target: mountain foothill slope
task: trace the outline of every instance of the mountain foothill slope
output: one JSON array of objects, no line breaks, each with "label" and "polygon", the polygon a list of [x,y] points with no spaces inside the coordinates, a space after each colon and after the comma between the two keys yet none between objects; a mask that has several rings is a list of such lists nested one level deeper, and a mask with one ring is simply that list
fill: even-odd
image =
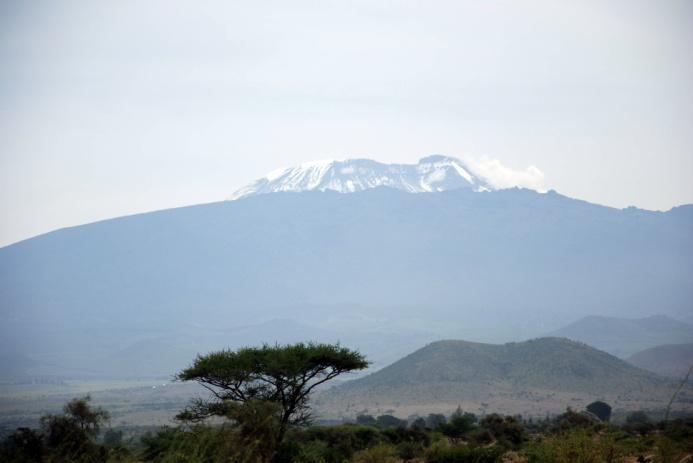
[{"label": "mountain foothill slope", "polygon": [[[406,417],[409,413],[424,413],[432,411],[450,411],[459,406],[468,411],[479,413],[490,411],[536,416],[563,411],[568,405],[579,409],[594,400],[601,399],[620,409],[664,408],[675,387],[675,382],[633,366],[611,355],[580,343],[561,338],[540,338],[517,343],[488,344],[459,341],[444,341],[434,342],[381,370],[326,391],[316,399],[316,405],[326,416],[345,416],[366,411],[372,413],[394,412]],[[685,389],[676,406],[690,409],[693,390]]]}]

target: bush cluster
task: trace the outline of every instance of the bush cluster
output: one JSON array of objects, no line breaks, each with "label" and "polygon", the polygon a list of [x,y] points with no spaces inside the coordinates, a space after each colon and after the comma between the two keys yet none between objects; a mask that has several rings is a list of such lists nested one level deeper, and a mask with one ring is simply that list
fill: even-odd
[{"label": "bush cluster", "polygon": [[122,444],[122,432],[112,429],[99,433],[108,416],[105,411],[91,406],[87,397],[73,400],[66,405],[63,414],[43,416],[40,429],[20,428],[6,437],[0,446],[0,461],[12,463],[105,462],[211,463],[215,462],[338,463],[391,463],[400,462],[445,463],[611,463],[630,461],[674,463],[693,451],[693,419],[654,423],[644,412],[634,412],[627,417],[623,425],[616,426],[594,418],[593,414],[570,410],[552,419],[533,421],[495,414],[480,417],[458,410],[450,416],[433,415],[423,418],[414,417],[408,421],[385,415],[377,417],[360,416],[355,423],[327,426],[292,427],[283,442],[275,446],[271,441],[276,423],[266,418],[276,415],[272,404],[253,403],[234,411],[235,421],[220,425],[200,424],[165,427],[144,436],[137,443]]}]

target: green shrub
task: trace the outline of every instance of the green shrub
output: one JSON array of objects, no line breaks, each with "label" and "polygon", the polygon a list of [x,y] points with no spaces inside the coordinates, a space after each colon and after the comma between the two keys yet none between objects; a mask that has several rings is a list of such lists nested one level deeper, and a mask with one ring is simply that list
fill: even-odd
[{"label": "green shrub", "polygon": [[424,457],[425,461],[429,463],[493,463],[500,462],[504,450],[498,446],[480,447],[472,447],[462,444],[454,444],[444,441],[438,441],[425,450]]},{"label": "green shrub", "polygon": [[523,452],[529,463],[617,463],[623,461],[625,453],[623,446],[618,443],[612,434],[608,433],[604,434],[594,433],[582,426],[557,435],[550,436],[527,446]]},{"label": "green shrub", "polygon": [[[144,460],[164,463],[185,462],[203,462],[222,461],[252,455],[253,447],[242,448],[238,444],[239,438],[236,431],[226,426],[195,425],[189,429],[173,428],[164,428],[155,435],[146,435],[141,440],[144,448],[141,455]],[[238,454],[241,448],[243,454]]]},{"label": "green shrub", "polygon": [[396,453],[399,458],[403,460],[411,460],[418,457],[422,455],[424,450],[424,444],[417,442],[402,442],[396,445]]},{"label": "green shrub", "polygon": [[636,411],[627,415],[625,424],[623,426],[624,429],[631,433],[643,435],[650,433],[656,428],[655,424],[651,421],[649,416],[644,411]]},{"label": "green shrub", "polygon": [[346,460],[350,460],[355,452],[377,445],[383,441],[383,437],[378,429],[368,426],[363,426],[352,424],[337,426],[320,426],[312,427],[302,431],[296,430],[288,436],[288,440],[293,440],[300,444],[306,444],[310,442],[321,442],[325,444],[327,448],[323,456],[326,462],[331,463],[341,463]]},{"label": "green shrub", "polygon": [[389,428],[381,431],[381,435],[389,442],[396,445],[402,443],[414,443],[423,446],[429,445],[430,441],[429,433],[422,429],[418,428]]},{"label": "green shrub", "polygon": [[5,439],[0,445],[0,460],[9,463],[19,463],[41,461],[44,454],[45,450],[41,435],[34,430],[27,428],[19,428],[8,436]]},{"label": "green shrub", "polygon": [[386,444],[380,444],[375,446],[356,452],[352,458],[352,462],[357,463],[393,463],[397,462],[397,456],[395,448],[393,446]]},{"label": "green shrub", "polygon": [[376,418],[376,426],[380,428],[389,428],[406,427],[407,423],[406,420],[402,420],[394,416],[390,415],[381,415]]},{"label": "green shrub", "polygon": [[327,445],[323,442],[316,441],[301,445],[300,445],[297,454],[291,459],[292,463],[326,463],[326,457],[329,453]]},{"label": "green shrub", "polygon": [[688,451],[693,451],[693,418],[686,419],[679,419],[672,421],[666,423],[663,430],[662,434],[668,438],[680,444],[683,450]]},{"label": "green shrub", "polygon": [[492,414],[483,418],[479,425],[483,429],[487,430],[490,435],[501,445],[507,448],[518,449],[525,440],[525,433],[523,425],[516,419],[511,416],[503,416],[496,414]]},{"label": "green shrub", "polygon": [[461,439],[466,437],[475,427],[474,423],[476,419],[473,415],[463,415],[454,415],[449,421],[438,426],[437,430],[447,437],[453,439]]}]

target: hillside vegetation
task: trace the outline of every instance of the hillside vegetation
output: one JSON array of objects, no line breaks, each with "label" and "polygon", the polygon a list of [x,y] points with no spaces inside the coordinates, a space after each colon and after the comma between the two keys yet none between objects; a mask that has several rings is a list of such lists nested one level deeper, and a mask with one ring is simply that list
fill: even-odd
[{"label": "hillside vegetation", "polygon": [[504,412],[540,415],[546,412],[558,412],[568,404],[583,405],[596,398],[607,398],[615,407],[632,408],[649,404],[653,407],[664,405],[674,387],[673,382],[652,373],[635,367],[611,355],[580,343],[560,338],[543,338],[529,341],[499,345],[457,341],[443,341],[432,343],[397,362],[377,372],[329,390],[316,400],[316,405],[327,413],[347,415],[365,409],[374,411],[391,409],[412,412],[425,409],[449,408],[459,404],[468,410],[482,412],[487,408]]}]

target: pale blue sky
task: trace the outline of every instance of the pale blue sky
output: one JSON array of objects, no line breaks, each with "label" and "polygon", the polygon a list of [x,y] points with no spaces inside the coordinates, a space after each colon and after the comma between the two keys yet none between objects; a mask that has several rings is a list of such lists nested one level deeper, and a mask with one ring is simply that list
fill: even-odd
[{"label": "pale blue sky", "polygon": [[225,199],[240,186],[276,168],[320,158],[370,157],[385,162],[413,162],[430,153],[456,156],[487,156],[517,170],[534,165],[544,173],[546,186],[574,197],[609,205],[665,209],[693,200],[693,1],[452,1],[448,2],[330,1],[59,1],[31,2],[7,0],[0,3],[0,246],[57,228],[125,214]]}]

